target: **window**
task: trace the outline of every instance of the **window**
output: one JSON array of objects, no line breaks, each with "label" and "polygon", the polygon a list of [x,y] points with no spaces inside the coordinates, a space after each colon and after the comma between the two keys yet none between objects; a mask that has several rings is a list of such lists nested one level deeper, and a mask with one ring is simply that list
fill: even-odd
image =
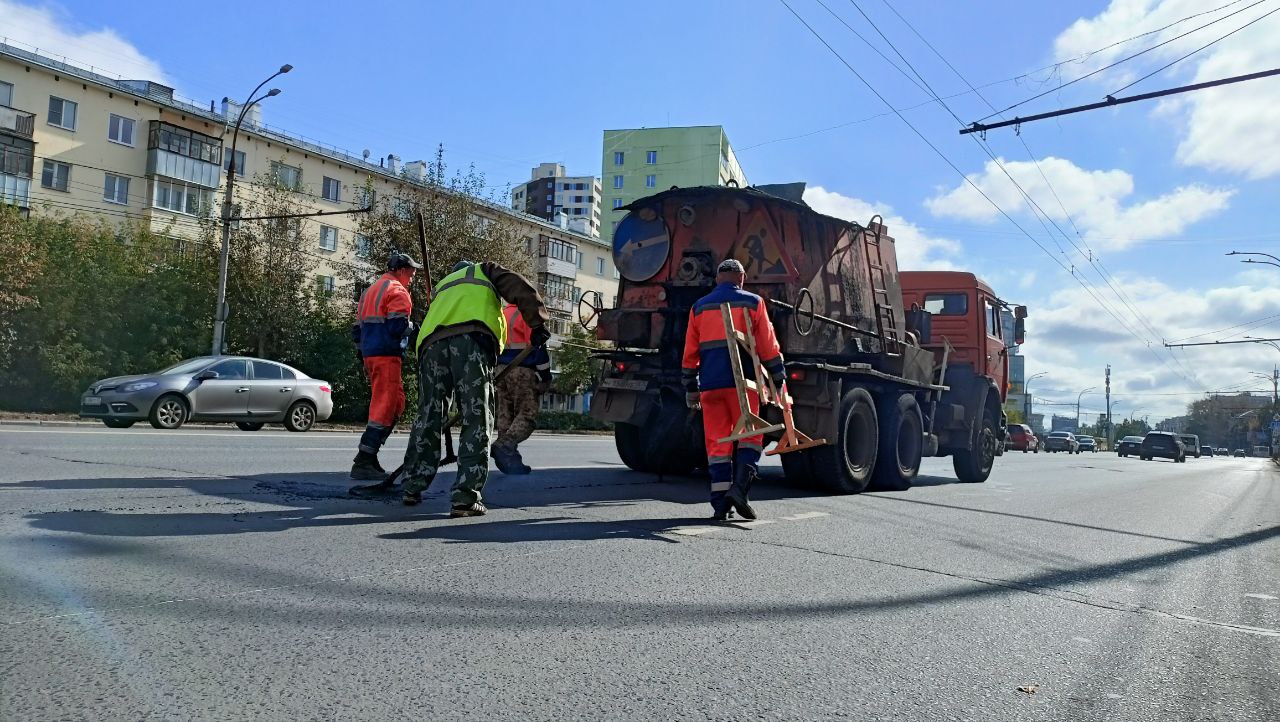
[{"label": "window", "polygon": [[[236,150],[234,154],[235,173],[237,177],[245,177],[247,159],[244,151]],[[232,160],[230,151],[224,161],[224,169],[230,172]]]},{"label": "window", "polygon": [[620,189],[624,187],[624,175],[613,175],[613,188]]},{"label": "window", "polygon": [[355,255],[361,258],[365,258],[369,257],[371,250],[371,242],[369,237],[361,234],[356,234],[355,239]]},{"label": "window", "polygon": [[620,166],[624,164],[624,152],[619,151],[614,153],[614,162],[616,166]]},{"label": "window", "polygon": [[68,189],[70,170],[70,165],[53,161],[44,160],[41,183],[42,187],[63,191],[67,191]]},{"label": "window", "polygon": [[135,122],[133,119],[127,118],[110,113],[109,120],[109,131],[108,136],[110,141],[129,146],[134,146],[134,132]]},{"label": "window", "polygon": [[568,183],[563,183],[562,186],[561,190],[565,191],[570,190],[570,184]]},{"label": "window", "polygon": [[287,165],[277,161],[272,161],[272,175],[277,182],[284,187],[297,190],[301,187],[302,170],[299,168]]},{"label": "window", "polygon": [[158,121],[150,121],[149,149],[158,149],[210,163],[221,164],[221,140],[216,138]]},{"label": "window", "polygon": [[[258,360],[251,361],[254,380],[281,380],[286,378],[284,375],[286,369],[276,364]],[[293,378],[291,372],[289,378]]]},{"label": "window", "polygon": [[647,151],[646,156],[646,164],[653,165],[657,163],[657,151]]},{"label": "window", "polygon": [[[620,274],[616,266],[613,269],[613,279],[620,279]],[[614,304],[616,307],[616,301],[617,297],[615,295],[615,300]]]},{"label": "window", "polygon": [[357,189],[355,196],[356,202],[356,206],[362,208],[372,208],[376,201],[376,192],[370,188],[366,187],[361,187]]},{"label": "window", "polygon": [[218,374],[217,380],[242,380],[248,378],[248,361],[244,359],[231,359],[216,364],[206,369]]},{"label": "window", "polygon": [[576,263],[578,270],[583,268],[584,259],[585,255],[580,252],[576,256]]},{"label": "window", "polygon": [[553,238],[542,236],[539,242],[539,256],[552,258],[572,263],[574,263],[578,255],[578,250],[575,245]]},{"label": "window", "polygon": [[986,333],[990,336],[997,338],[1001,337],[1000,313],[999,308],[991,299],[985,300],[986,314]]},{"label": "window", "polygon": [[619,224],[619,221],[613,221],[611,227],[611,232],[616,233],[617,228]]},{"label": "window", "polygon": [[646,176],[645,181],[645,186],[649,188],[656,188],[656,175],[651,174]]},{"label": "window", "polygon": [[47,124],[74,131],[76,127],[76,121],[77,103],[59,98],[55,96],[50,96]]},{"label": "window", "polygon": [[539,283],[544,299],[569,301],[572,297],[573,289],[572,279],[548,273],[539,273]]},{"label": "window", "polygon": [[579,195],[575,195],[574,198],[573,202],[576,203],[583,203],[583,196]]},{"label": "window", "polygon": [[617,209],[622,208],[623,204],[623,199],[619,198],[613,198],[612,201],[612,208]]},{"label": "window", "polygon": [[334,276],[317,275],[317,284],[321,293],[325,295],[330,295],[334,293],[336,285]]},{"label": "window", "polygon": [[336,179],[327,177],[323,177],[322,186],[322,195],[324,199],[336,202],[340,201],[340,195],[341,183]]},{"label": "window", "polygon": [[208,211],[212,206],[212,190],[185,184],[180,182],[156,181],[154,188],[153,206],[160,208],[190,215],[197,215]]},{"label": "window", "polygon": [[112,203],[123,204],[128,204],[128,191],[130,178],[106,173],[104,185],[104,200]]},{"label": "window", "polygon": [[944,293],[940,294],[929,294],[925,296],[924,310],[934,315],[953,316],[961,316],[967,314],[968,298],[965,293]]},{"label": "window", "polygon": [[6,82],[0,82],[0,105],[8,106],[12,106],[12,95],[13,85]]},{"label": "window", "polygon": [[597,257],[597,267],[596,271],[597,275],[604,275],[605,267],[605,259],[602,257]]},{"label": "window", "polygon": [[332,251],[336,250],[337,244],[337,229],[330,226],[320,225],[320,239],[319,244],[321,249]]},{"label": "window", "polygon": [[585,190],[585,184],[583,183],[575,183],[574,186],[574,190],[579,190],[577,191]]}]

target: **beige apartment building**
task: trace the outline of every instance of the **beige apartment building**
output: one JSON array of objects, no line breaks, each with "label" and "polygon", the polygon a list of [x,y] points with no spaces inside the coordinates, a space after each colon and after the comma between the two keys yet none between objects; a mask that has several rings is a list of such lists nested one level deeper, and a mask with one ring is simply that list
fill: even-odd
[{"label": "beige apartment building", "polygon": [[[204,106],[176,96],[173,89],[152,81],[116,79],[11,45],[0,44],[0,201],[36,214],[86,214],[110,220],[142,220],[157,232],[180,238],[195,238],[202,223],[218,217],[231,154],[231,129],[240,107],[228,101]],[[252,180],[262,173],[295,188],[294,204],[305,211],[344,211],[366,206],[365,188],[379,195],[426,183],[426,163],[419,161],[402,164],[394,154],[374,161],[264,126],[257,106],[247,114],[236,144],[236,201],[245,205],[260,188]],[[563,336],[576,321],[577,299],[586,291],[597,291],[608,305],[618,294],[609,246],[597,236],[478,199],[473,212],[483,218],[499,218],[516,223],[536,259],[539,283],[553,313],[552,332]],[[301,223],[320,285],[335,290],[343,267],[367,268],[372,276],[381,260],[365,258],[356,215],[330,215]]]}]

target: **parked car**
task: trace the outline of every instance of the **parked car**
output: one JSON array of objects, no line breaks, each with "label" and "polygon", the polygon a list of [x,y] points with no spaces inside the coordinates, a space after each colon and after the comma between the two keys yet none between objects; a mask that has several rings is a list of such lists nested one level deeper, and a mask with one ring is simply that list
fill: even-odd
[{"label": "parked car", "polygon": [[1235,449],[1232,453],[1232,457],[1246,457],[1247,455],[1244,449]]},{"label": "parked car", "polygon": [[1179,437],[1183,445],[1187,455],[1200,458],[1202,454],[1198,436],[1193,434],[1180,434]]},{"label": "parked car", "polygon": [[1123,437],[1117,444],[1116,450],[1119,457],[1123,457],[1138,454],[1143,440],[1141,436],[1132,435]]},{"label": "parked car", "polygon": [[1045,441],[1045,450],[1051,453],[1062,451],[1069,453],[1079,453],[1079,443],[1073,433],[1062,431],[1056,431],[1050,433]]},{"label": "parked car", "polygon": [[1079,446],[1079,451],[1082,452],[1087,451],[1095,453],[1097,452],[1098,448],[1097,440],[1090,436],[1079,436],[1077,439]]},{"label": "parked car", "polygon": [[282,423],[289,431],[304,432],[331,415],[333,407],[331,387],[326,381],[311,378],[296,369],[276,362],[254,358],[224,356],[193,358],[152,374],[116,377],[96,381],[82,394],[80,412],[82,418],[99,418],[110,428],[127,428],[139,421],[147,420],[157,429],[178,429],[188,420],[233,422],[244,431],[257,431],[266,423]]},{"label": "parked car", "polygon": [[1213,457],[1215,453],[1213,447],[1206,445],[1201,445],[1200,450],[1202,456]]},{"label": "parked car", "polygon": [[1140,448],[1140,458],[1145,461],[1149,461],[1156,457],[1167,458],[1180,463],[1185,463],[1187,454],[1186,450],[1179,435],[1169,432],[1153,431],[1146,434]]},{"label": "parked car", "polygon": [[1025,452],[1039,453],[1040,443],[1039,439],[1029,426],[1024,424],[1009,424],[1007,427],[1006,450],[1018,450]]}]

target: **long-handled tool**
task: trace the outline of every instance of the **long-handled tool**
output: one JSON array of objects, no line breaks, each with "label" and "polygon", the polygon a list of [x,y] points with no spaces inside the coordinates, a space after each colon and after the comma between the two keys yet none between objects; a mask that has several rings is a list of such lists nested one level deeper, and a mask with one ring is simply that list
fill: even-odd
[{"label": "long-handled tool", "polygon": [[[384,480],[376,484],[352,487],[349,492],[355,494],[385,492],[395,487],[398,478],[403,474],[405,465],[403,463],[387,474]],[[440,467],[457,462],[458,458],[454,451],[450,431],[451,427],[460,423],[460,416],[455,414],[446,419],[443,431],[445,436],[446,452],[439,462]],[[535,347],[531,345],[520,351],[513,359],[494,375],[492,382],[495,384],[514,368],[519,366],[532,352]]]}]

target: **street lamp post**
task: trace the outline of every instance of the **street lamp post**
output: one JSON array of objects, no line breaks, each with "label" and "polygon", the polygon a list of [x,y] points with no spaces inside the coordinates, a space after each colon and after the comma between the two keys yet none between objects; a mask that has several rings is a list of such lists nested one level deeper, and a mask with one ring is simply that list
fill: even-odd
[{"label": "street lamp post", "polygon": [[1078,432],[1080,425],[1080,407],[1082,396],[1091,391],[1095,391],[1098,387],[1089,387],[1079,392],[1076,407],[1076,427]]},{"label": "street lamp post", "polygon": [[1032,421],[1033,402],[1029,387],[1030,382],[1038,378],[1046,376],[1049,372],[1039,372],[1025,379],[1023,388],[1026,399],[1024,406],[1025,410],[1025,420],[1028,426],[1034,428]]},{"label": "street lamp post", "polygon": [[222,221],[221,244],[217,296],[213,329],[212,350],[211,355],[220,356],[225,345],[225,330],[228,313],[226,295],[230,242],[230,229],[232,202],[234,183],[237,170],[235,156],[239,131],[247,111],[263,99],[277,95],[282,91],[274,87],[261,97],[254,97],[267,83],[280,75],[292,71],[292,66],[286,63],[274,74],[263,81],[247,96],[247,100],[242,106],[234,125],[227,180],[221,217]]}]

